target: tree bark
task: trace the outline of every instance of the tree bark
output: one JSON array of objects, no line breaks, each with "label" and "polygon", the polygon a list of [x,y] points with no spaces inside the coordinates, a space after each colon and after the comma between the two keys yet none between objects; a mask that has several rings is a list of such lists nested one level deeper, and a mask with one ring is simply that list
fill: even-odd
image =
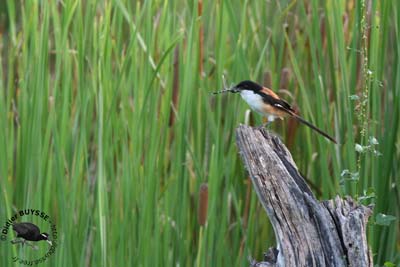
[{"label": "tree bark", "polygon": [[241,125],[236,130],[238,147],[258,196],[273,226],[277,242],[277,249],[270,249],[263,262],[253,262],[252,266],[352,266],[356,267],[365,266],[373,266],[372,257],[366,240],[366,229],[368,218],[372,212],[372,207],[358,204],[349,197],[342,199],[337,195],[335,199],[321,202],[317,200],[301,175],[290,153],[280,140],[263,128],[254,128]]}]

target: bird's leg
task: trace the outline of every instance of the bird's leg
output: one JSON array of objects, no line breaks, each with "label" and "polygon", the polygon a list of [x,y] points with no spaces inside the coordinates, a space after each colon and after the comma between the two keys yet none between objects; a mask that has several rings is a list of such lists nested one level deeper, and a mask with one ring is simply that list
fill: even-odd
[{"label": "bird's leg", "polygon": [[257,126],[258,131],[259,130],[262,130],[266,128],[267,128],[267,127],[270,123],[271,122],[268,122],[264,123],[260,124],[262,125]]},{"label": "bird's leg", "polygon": [[262,124],[260,127],[261,128],[268,128],[269,125],[270,127],[271,121],[272,123],[275,119],[275,116],[271,115],[270,114],[267,118],[267,122]]},{"label": "bird's leg", "polygon": [[17,244],[22,243],[24,242],[17,238],[13,240],[11,240],[12,245],[13,244]]},{"label": "bird's leg", "polygon": [[24,244],[26,244],[26,245],[31,247],[32,249],[37,250],[38,250],[38,247],[34,245],[27,241],[25,241]]}]

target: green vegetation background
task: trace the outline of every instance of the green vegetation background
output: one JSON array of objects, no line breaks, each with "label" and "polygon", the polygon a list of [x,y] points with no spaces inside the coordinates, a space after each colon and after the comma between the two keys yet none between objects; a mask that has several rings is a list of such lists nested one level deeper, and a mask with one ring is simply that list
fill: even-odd
[{"label": "green vegetation background", "polygon": [[[46,262],[46,266],[247,266],[249,256],[262,260],[262,253],[274,243],[274,233],[249,181],[235,145],[235,128],[241,123],[261,124],[261,118],[257,115],[245,118],[246,104],[236,95],[213,96],[209,93],[222,88],[222,74],[232,83],[251,79],[272,87],[297,108],[303,117],[336,137],[342,145],[334,145],[310,130],[291,121],[277,122],[272,127],[289,147],[300,170],[307,177],[319,199],[329,199],[337,194],[353,196],[364,204],[375,203],[374,214],[370,219],[368,237],[376,265],[399,263],[399,201],[400,29],[400,3],[396,1],[345,0],[269,1],[72,1],[21,1],[8,0],[0,2],[0,213],[1,225],[19,209],[36,208],[47,212],[56,222],[58,233],[58,246],[55,254]],[[10,266],[11,256],[30,257],[36,253],[0,242],[0,266]],[[198,223],[199,189],[205,182],[208,187],[208,205],[207,222],[203,227]]]}]

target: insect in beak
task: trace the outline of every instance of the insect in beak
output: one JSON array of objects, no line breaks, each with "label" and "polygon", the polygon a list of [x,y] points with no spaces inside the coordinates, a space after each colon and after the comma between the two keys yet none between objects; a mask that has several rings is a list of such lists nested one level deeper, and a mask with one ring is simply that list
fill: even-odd
[{"label": "insect in beak", "polygon": [[216,92],[213,92],[213,94],[217,94],[229,92],[233,93],[237,93],[241,91],[240,90],[236,88],[236,87],[232,85],[228,87],[224,76],[223,74],[222,77],[223,81],[224,89]]},{"label": "insect in beak", "polygon": [[230,88],[228,88],[215,92],[213,92],[213,94],[217,94],[229,92],[233,93],[237,93],[241,90],[239,90],[234,87]]}]

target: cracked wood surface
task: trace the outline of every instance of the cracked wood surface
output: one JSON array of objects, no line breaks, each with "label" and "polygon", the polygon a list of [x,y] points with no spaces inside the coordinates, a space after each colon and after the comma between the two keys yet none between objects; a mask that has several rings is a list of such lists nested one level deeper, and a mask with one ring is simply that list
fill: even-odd
[{"label": "cracked wood surface", "polygon": [[319,202],[315,197],[298,170],[289,151],[278,138],[263,128],[257,128],[241,125],[236,129],[237,143],[240,153],[251,178],[255,190],[273,226],[276,237],[278,251],[277,256],[273,253],[274,257],[269,257],[266,261],[258,263],[253,262],[252,266],[369,266],[373,266],[371,253],[366,240],[366,227],[368,219],[372,212],[372,207],[361,206],[350,198],[341,199],[338,195],[334,200]]}]

